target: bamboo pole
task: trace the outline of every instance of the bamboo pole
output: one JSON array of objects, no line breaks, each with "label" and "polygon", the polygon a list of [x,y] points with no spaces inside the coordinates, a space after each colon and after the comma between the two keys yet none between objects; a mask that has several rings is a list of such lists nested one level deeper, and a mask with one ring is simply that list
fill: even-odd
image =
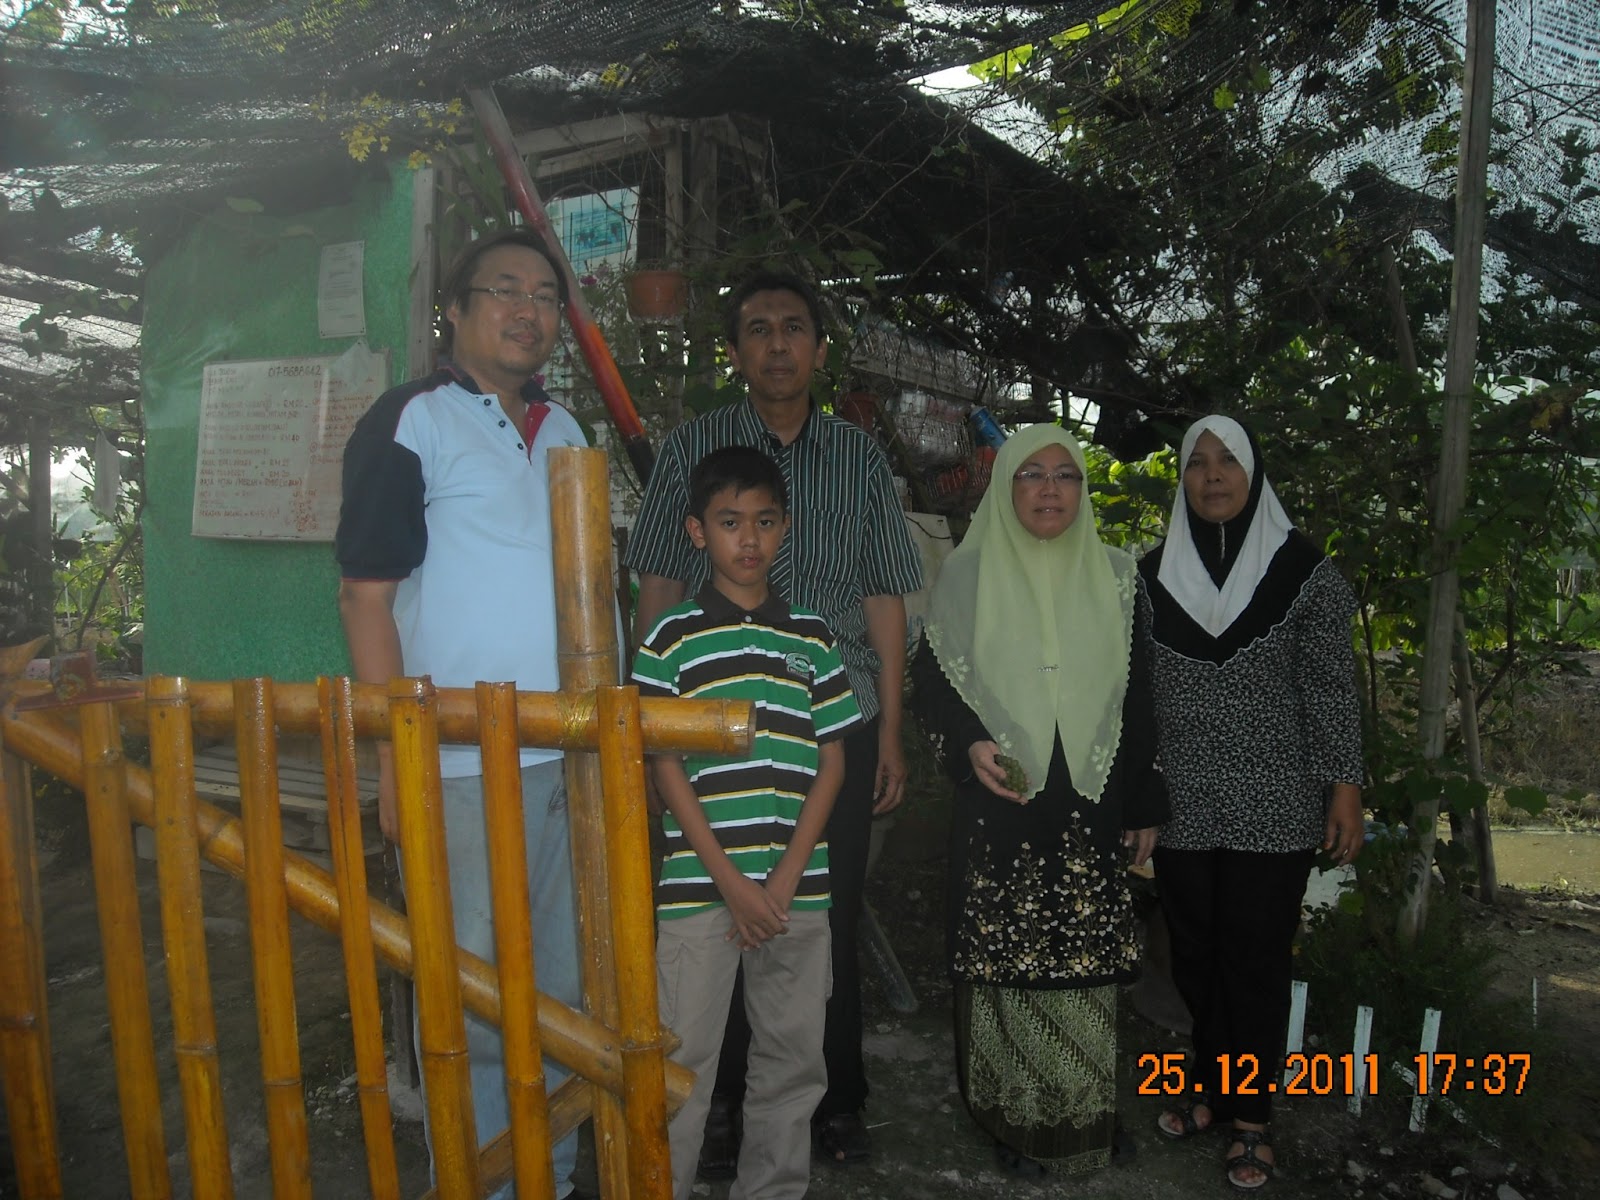
[{"label": "bamboo pole", "polygon": [[601,730],[601,758],[607,857],[611,865],[612,911],[620,1019],[617,1027],[621,1042],[625,1085],[629,1181],[634,1200],[670,1200],[672,1190],[664,1071],[665,1049],[659,1017],[647,806],[637,687],[600,687],[596,694]]},{"label": "bamboo pole", "polygon": [[0,989],[0,1067],[16,1181],[21,1200],[60,1200],[62,1195],[42,952],[43,934],[30,773],[9,747],[0,756],[0,907],[0,979],[7,981]]},{"label": "bamboo pole", "polygon": [[[646,751],[730,755],[748,752],[753,722],[751,705],[742,701],[648,698],[640,702]],[[592,698],[558,693],[518,692],[518,736],[521,744],[567,750],[594,749],[598,744],[598,725]],[[188,681],[195,730],[206,734],[233,735],[233,690],[229,683]],[[276,722],[281,734],[320,734],[319,704],[315,684],[276,684],[275,688]],[[436,689],[440,741],[464,744],[478,743],[476,700],[472,689]],[[352,713],[356,737],[387,739],[390,731],[386,685],[352,683]],[[132,700],[118,707],[125,729],[145,729],[148,720],[142,703]],[[22,681],[16,690],[21,696],[48,691],[48,685]]]},{"label": "bamboo pole", "polygon": [[483,760],[484,792],[496,961],[502,1002],[504,1063],[516,1195],[527,1200],[554,1200],[555,1189],[545,1080],[534,1019],[537,991],[519,748],[516,737],[516,691],[514,683],[478,683],[476,689]]},{"label": "bamboo pole", "polygon": [[156,1065],[135,868],[120,735],[110,703],[97,702],[79,708],[88,821],[105,968],[109,1017],[131,1196],[136,1200],[171,1196]]},{"label": "bamboo pole", "polygon": [[[564,446],[548,452],[554,559],[562,567],[555,580],[559,678],[562,691],[591,706],[596,687],[615,685],[620,676],[615,613],[610,585],[611,547],[607,458],[602,450]],[[568,751],[565,765],[580,937],[580,971],[587,1010],[609,1030],[616,1030],[620,1018],[600,763],[594,752]],[[602,1194],[610,1200],[629,1200],[627,1135],[622,1104],[616,1093],[596,1094],[595,1115],[596,1156]]]},{"label": "bamboo pole", "polygon": [[477,1200],[480,1194],[475,1118],[471,1094],[468,1052],[461,994],[456,976],[456,944],[450,892],[433,686],[425,679],[394,679],[390,685],[396,795],[408,912],[412,927],[419,1045],[433,1161],[441,1195],[448,1200]]},{"label": "bamboo pole", "polygon": [[274,1197],[310,1197],[308,1126],[301,1075],[277,771],[277,755],[272,680],[264,678],[234,680],[235,730],[245,842],[245,881],[250,921],[255,999]]},{"label": "bamboo pole", "polygon": [[[541,993],[539,1000],[540,1038],[544,1053],[608,1090],[622,1089],[621,1059],[611,1034],[593,1019]],[[0,709],[0,733],[17,752],[77,788],[85,787],[85,776],[76,730],[60,718],[38,711],[21,714]],[[330,874],[298,854],[285,852],[285,872],[290,903],[306,920],[337,934],[339,920],[335,884]],[[203,801],[195,810],[204,857],[236,878],[244,878],[244,838],[239,820]],[[492,966],[470,953],[460,952],[456,958],[463,1003],[468,1010],[492,1023],[500,1023],[500,1003]],[[413,953],[407,920],[384,905],[373,905],[371,923],[375,949],[389,965],[406,974],[413,973]],[[132,765],[128,769],[128,802],[134,818],[147,825],[153,822],[149,773]],[[692,1073],[670,1060],[666,1066],[669,1098],[680,1105],[692,1084]],[[552,1134],[557,1140],[571,1130],[552,1123]],[[728,707],[749,713],[750,705],[729,703]]]},{"label": "bamboo pole", "polygon": [[[1440,468],[1435,487],[1430,560],[1432,576],[1419,697],[1418,734],[1424,761],[1435,764],[1443,755],[1455,619],[1459,601],[1459,519],[1464,508],[1479,316],[1483,239],[1486,215],[1486,181],[1495,54],[1495,0],[1467,0],[1466,60],[1456,202],[1457,218],[1453,257],[1452,292],[1445,371]],[[1396,933],[1402,946],[1410,947],[1426,924],[1440,798],[1435,795],[1416,804],[1410,821],[1414,846]]]},{"label": "bamboo pole", "polygon": [[[317,681],[321,722],[321,740],[328,807],[330,850],[338,899],[340,928],[369,1181],[374,1200],[400,1200],[400,1187],[389,1098],[381,1008],[370,921],[370,904],[357,782],[356,743],[350,712],[351,698],[349,677],[321,677]],[[408,1038],[409,1030],[396,1030],[397,1038]]]},{"label": "bamboo pole", "polygon": [[152,681],[148,691],[155,841],[165,953],[178,1075],[184,1110],[191,1187],[196,1196],[231,1200],[233,1187],[206,943],[195,811],[193,730],[188,718],[185,680],[168,677]]}]

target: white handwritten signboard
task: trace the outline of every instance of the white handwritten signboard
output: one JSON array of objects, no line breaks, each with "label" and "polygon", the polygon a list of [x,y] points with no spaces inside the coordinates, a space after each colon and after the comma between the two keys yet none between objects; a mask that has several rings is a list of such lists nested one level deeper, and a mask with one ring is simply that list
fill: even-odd
[{"label": "white handwritten signboard", "polygon": [[202,384],[192,533],[204,537],[328,541],[335,535],[341,495],[341,469],[344,446],[357,420],[389,385],[389,353],[374,353],[359,345],[342,355],[212,363],[205,366]]}]

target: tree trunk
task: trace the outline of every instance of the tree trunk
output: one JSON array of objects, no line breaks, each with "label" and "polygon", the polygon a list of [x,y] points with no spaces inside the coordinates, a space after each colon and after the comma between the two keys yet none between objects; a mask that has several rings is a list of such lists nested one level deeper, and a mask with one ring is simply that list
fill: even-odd
[{"label": "tree trunk", "polygon": [[[1461,150],[1458,177],[1451,308],[1446,362],[1441,459],[1434,500],[1430,603],[1423,660],[1418,729],[1424,759],[1433,764],[1442,756],[1459,585],[1456,563],[1459,545],[1457,525],[1464,506],[1473,383],[1476,357],[1485,208],[1486,174],[1494,64],[1495,0],[1468,0]],[[1439,810],[1439,796],[1417,803],[1412,822],[1414,850],[1397,931],[1402,947],[1411,945],[1425,925]]]},{"label": "tree trunk", "polygon": [[[1483,770],[1475,688],[1470,650],[1464,618],[1458,613],[1454,641],[1455,661],[1455,682],[1462,738],[1470,778],[1475,782],[1483,782]],[[1478,873],[1478,898],[1485,904],[1494,905],[1498,896],[1497,872],[1486,800],[1475,805],[1467,821],[1462,823],[1460,834],[1471,853]]]}]

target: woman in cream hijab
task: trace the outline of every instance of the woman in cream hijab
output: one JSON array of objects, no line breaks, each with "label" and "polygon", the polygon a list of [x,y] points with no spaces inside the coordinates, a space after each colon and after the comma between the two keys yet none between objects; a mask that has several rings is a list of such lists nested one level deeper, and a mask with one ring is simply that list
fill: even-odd
[{"label": "woman in cream hijab", "polygon": [[1125,872],[1130,859],[1143,863],[1168,812],[1165,785],[1156,765],[1146,651],[1134,648],[1135,566],[1129,555],[1101,544],[1084,478],[1084,457],[1076,441],[1057,425],[1035,425],[1011,437],[996,457],[991,487],[933,590],[925,640],[912,665],[917,711],[956,784],[949,863],[948,959],[955,986],[958,1070],[967,1105],[1007,1167],[1022,1174],[1087,1171],[1109,1162],[1116,1131],[1116,988],[1136,972],[1139,946]]}]

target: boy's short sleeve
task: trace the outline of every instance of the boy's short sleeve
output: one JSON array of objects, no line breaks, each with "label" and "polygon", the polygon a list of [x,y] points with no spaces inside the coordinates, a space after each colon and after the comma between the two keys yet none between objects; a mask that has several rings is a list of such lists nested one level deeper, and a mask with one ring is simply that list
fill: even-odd
[{"label": "boy's short sleeve", "polygon": [[640,647],[635,657],[631,679],[639,688],[641,695],[658,697],[679,695],[677,666],[671,654],[671,646],[660,648],[668,639],[661,634],[664,622],[659,621]]},{"label": "boy's short sleeve", "polygon": [[818,744],[839,739],[851,732],[862,723],[862,715],[836,646],[829,640],[817,655],[812,685],[812,718]]}]

